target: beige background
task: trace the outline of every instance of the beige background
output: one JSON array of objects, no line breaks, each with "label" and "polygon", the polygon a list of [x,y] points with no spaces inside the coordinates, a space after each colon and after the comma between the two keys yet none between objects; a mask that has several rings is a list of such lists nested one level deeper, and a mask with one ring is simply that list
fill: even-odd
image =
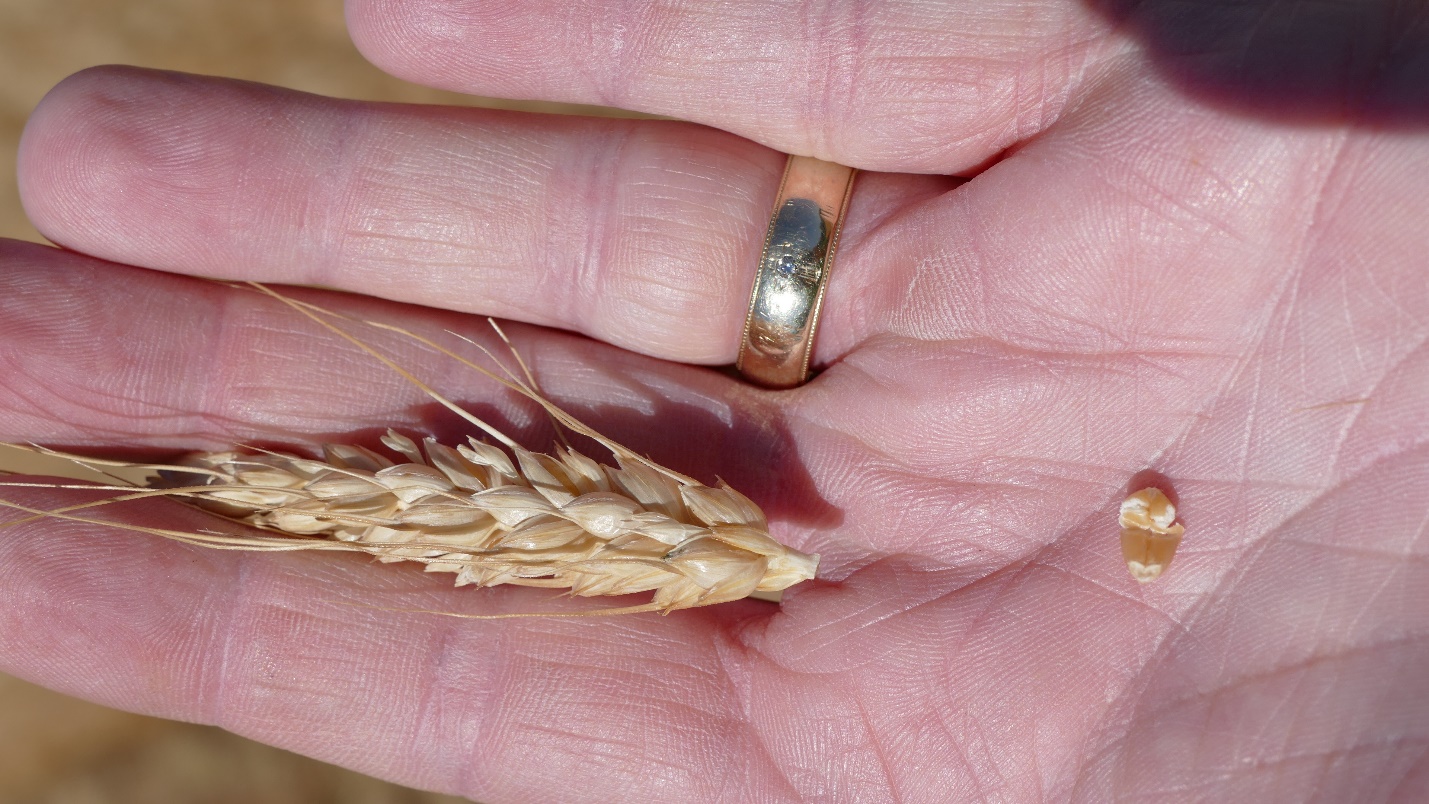
[{"label": "beige background", "polygon": [[[70,73],[95,64],[123,63],[251,79],[334,96],[411,102],[513,105],[465,98],[411,85],[385,75],[364,61],[347,40],[340,0],[0,0],[0,236],[42,241],[24,217],[15,186],[15,154],[25,118],[49,88]],[[405,789],[244,740],[220,730],[136,716],[84,703],[0,674],[0,803],[89,804],[175,802],[286,804],[377,804],[454,802],[459,799]],[[0,454],[0,469],[25,468],[14,453]],[[572,107],[514,104],[544,111],[594,111]]]}]

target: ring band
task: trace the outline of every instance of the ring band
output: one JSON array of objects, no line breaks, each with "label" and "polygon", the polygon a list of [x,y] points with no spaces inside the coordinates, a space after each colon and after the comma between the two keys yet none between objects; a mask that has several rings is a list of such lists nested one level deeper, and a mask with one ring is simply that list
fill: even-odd
[{"label": "ring band", "polygon": [[747,379],[770,388],[789,388],[802,384],[807,378],[819,314],[856,171],[848,167],[808,157],[789,156],[767,232],[750,300],[737,367]]}]

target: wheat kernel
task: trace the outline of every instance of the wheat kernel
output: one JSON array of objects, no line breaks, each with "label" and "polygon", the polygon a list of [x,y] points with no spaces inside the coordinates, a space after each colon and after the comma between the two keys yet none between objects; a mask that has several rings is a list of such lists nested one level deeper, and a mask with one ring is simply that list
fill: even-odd
[{"label": "wheat kernel", "polygon": [[1133,493],[1122,502],[1119,515],[1123,556],[1133,578],[1143,584],[1156,580],[1170,564],[1184,532],[1184,527],[1176,522],[1176,507],[1159,488],[1149,487]]}]

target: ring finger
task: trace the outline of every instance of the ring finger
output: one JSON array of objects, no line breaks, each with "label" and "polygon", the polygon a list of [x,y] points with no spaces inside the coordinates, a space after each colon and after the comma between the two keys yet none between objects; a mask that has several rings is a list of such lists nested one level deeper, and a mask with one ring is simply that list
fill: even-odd
[{"label": "ring finger", "polygon": [[[624,347],[682,362],[727,363],[734,359],[756,263],[783,165],[783,155],[731,134],[687,123],[532,116],[506,112],[343,102],[238,82],[121,68],[104,68],[79,74],[57,87],[35,112],[22,143],[20,179],[25,206],[39,229],[60,245],[112,260],[178,272],[333,287],[411,302],[573,329]],[[854,255],[861,232],[894,210],[945,188],[941,178],[874,176],[859,187],[842,254]],[[817,347],[815,361],[825,361],[847,350],[857,335],[835,324]],[[838,270],[856,270],[856,258],[847,256]]]}]

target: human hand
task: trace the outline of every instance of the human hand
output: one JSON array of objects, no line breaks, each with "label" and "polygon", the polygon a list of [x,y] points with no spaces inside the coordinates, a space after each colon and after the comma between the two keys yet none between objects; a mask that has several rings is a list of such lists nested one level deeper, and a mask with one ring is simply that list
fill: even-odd
[{"label": "human hand", "polygon": [[[398,781],[493,800],[882,800],[1182,798],[1412,798],[1428,784],[1425,656],[1428,332],[1419,185],[1429,154],[1401,103],[1325,120],[1331,90],[1288,95],[1285,109],[1247,110],[1235,82],[1181,82],[1154,38],[1155,2],[1115,33],[1119,5],[865,5],[845,16],[758,4],[692,4],[628,15],[573,5],[368,2],[350,8],[356,39],[375,60],[397,74],[468,92],[614,104],[721,125],[574,119],[338,102],[231,82],[110,68],[67,80],[36,112],[22,150],[22,193],[39,229],[80,255],[13,244],[5,246],[3,436],[71,447],[172,449],[362,438],[381,428],[455,430],[406,385],[262,300],[173,274],[324,285],[429,308],[333,297],[324,302],[432,330],[474,331],[485,313],[586,333],[596,341],[535,327],[515,332],[549,394],[616,438],[704,481],[720,475],[764,505],[781,540],[823,556],[822,582],[790,591],[779,610],[755,602],[623,619],[471,621],[334,606],[355,591],[432,608],[487,612],[549,608],[534,590],[453,591],[437,578],[325,556],[239,556],[56,523],[7,529],[0,553],[5,669],[116,707],[206,722]],[[694,364],[731,363],[784,150],[871,169],[856,187],[815,347],[821,376],[794,392],[766,392]],[[1158,583],[1138,588],[1122,566],[1115,516],[1130,477],[1150,467],[1172,479],[1188,531],[1178,560]],[[521,421],[490,385],[410,346],[401,359],[454,395]],[[202,526],[198,516],[157,506],[129,516]]]}]

